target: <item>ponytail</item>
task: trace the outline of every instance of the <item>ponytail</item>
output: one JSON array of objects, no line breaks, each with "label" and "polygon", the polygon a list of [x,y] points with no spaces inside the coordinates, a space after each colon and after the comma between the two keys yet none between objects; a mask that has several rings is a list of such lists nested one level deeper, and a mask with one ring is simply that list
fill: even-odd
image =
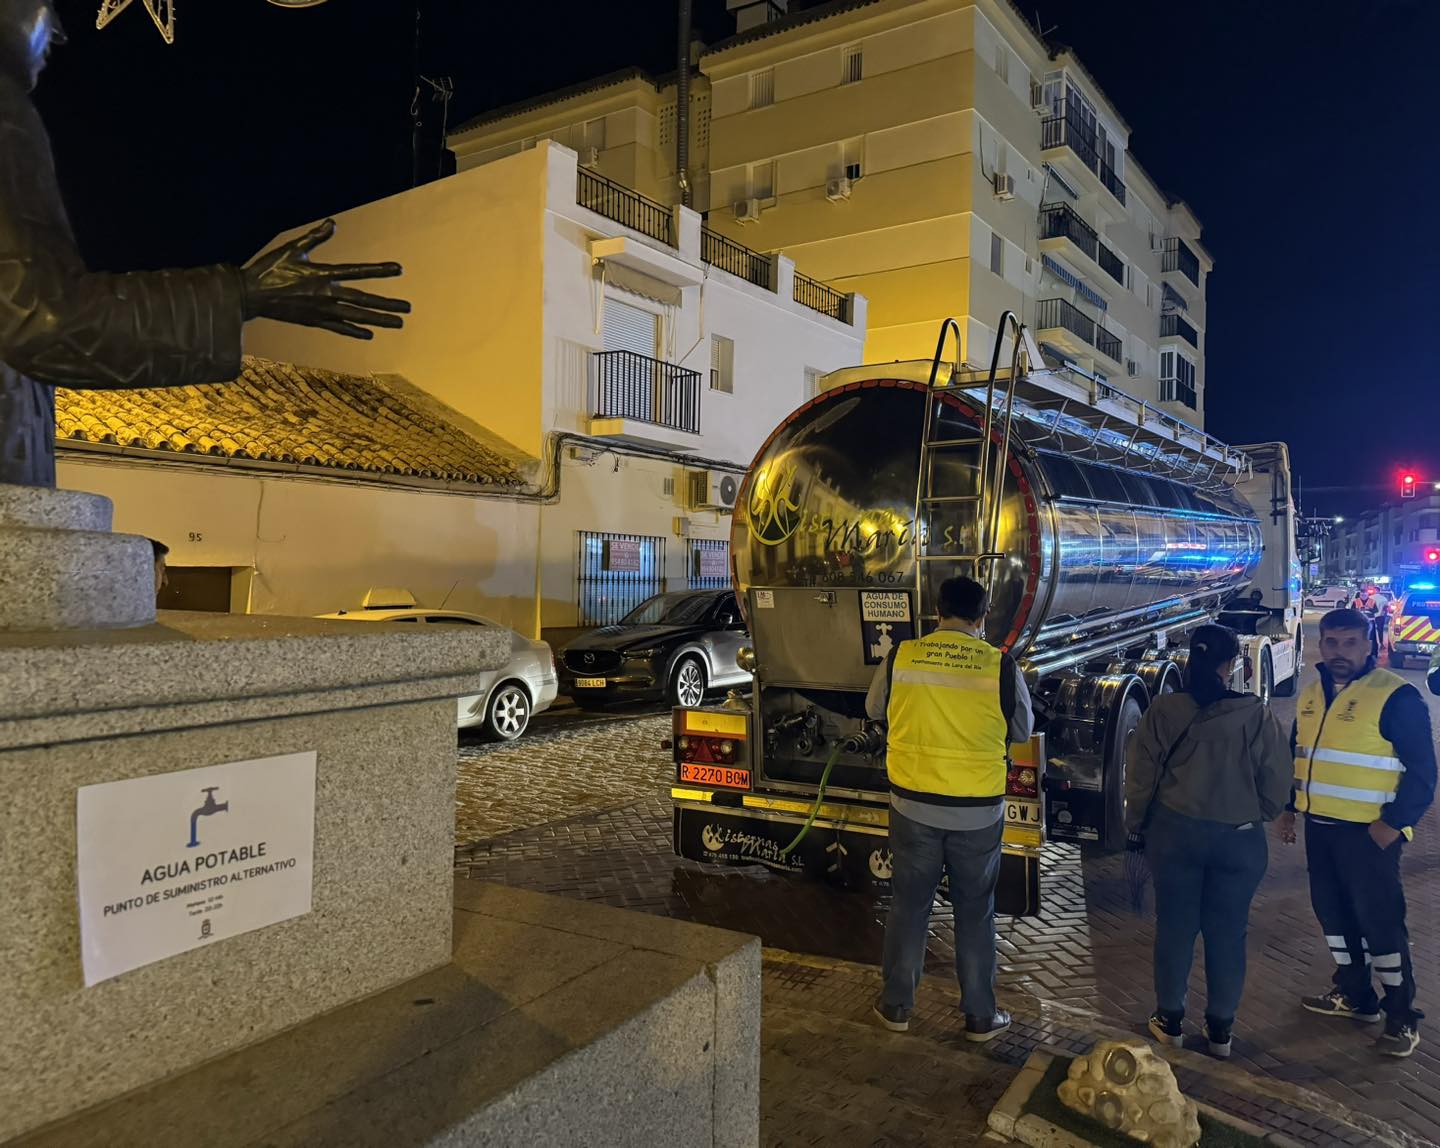
[{"label": "ponytail", "polygon": [[1241,651],[1235,632],[1226,627],[1206,623],[1192,632],[1188,665],[1188,691],[1200,708],[1207,706],[1223,697],[1229,688],[1228,682],[1220,681],[1219,670],[1230,663]]}]

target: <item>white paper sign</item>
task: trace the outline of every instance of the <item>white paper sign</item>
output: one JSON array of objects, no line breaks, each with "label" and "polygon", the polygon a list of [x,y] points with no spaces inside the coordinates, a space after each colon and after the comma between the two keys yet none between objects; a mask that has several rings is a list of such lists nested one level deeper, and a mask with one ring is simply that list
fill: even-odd
[{"label": "white paper sign", "polygon": [[83,787],[77,793],[77,865],[84,984],[93,985],[135,968],[311,911],[316,755],[315,751],[231,763]]},{"label": "white paper sign", "polygon": [[755,601],[757,609],[774,609],[774,594],[773,590],[757,590],[755,593]]},{"label": "white paper sign", "polygon": [[871,622],[910,622],[910,598],[908,592],[900,591],[861,591],[862,621]]}]

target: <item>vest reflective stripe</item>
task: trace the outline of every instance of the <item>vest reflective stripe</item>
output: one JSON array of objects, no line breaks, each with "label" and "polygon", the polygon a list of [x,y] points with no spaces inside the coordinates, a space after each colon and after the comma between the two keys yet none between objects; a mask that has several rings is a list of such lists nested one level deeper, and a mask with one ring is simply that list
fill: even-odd
[{"label": "vest reflective stripe", "polygon": [[888,709],[887,770],[892,784],[910,793],[981,801],[1004,796],[1008,726],[1000,701],[1001,653],[982,640],[960,632],[941,630],[919,639],[901,642],[893,665]]},{"label": "vest reflective stripe", "polygon": [[1308,748],[1297,745],[1297,756],[1307,757],[1343,765],[1354,765],[1393,772],[1404,772],[1404,767],[1398,758],[1346,752],[1327,748],[1319,748],[1312,754]]},{"label": "vest reflective stripe", "polygon": [[1376,669],[1339,691],[1327,712],[1322,683],[1314,682],[1303,692],[1297,711],[1296,751],[1294,765],[1297,809],[1320,817],[1367,823],[1380,818],[1382,807],[1393,800],[1404,768],[1392,746],[1379,732],[1380,716],[1389,697],[1406,682],[1388,670]]}]

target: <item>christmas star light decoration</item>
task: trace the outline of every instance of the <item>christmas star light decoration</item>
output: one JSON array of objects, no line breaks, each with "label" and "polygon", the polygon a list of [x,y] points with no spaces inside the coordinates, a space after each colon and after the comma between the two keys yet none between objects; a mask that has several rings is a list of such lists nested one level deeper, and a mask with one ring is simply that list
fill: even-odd
[{"label": "christmas star light decoration", "polygon": [[[173,44],[175,20],[174,0],[142,0],[152,20],[167,44]],[[132,0],[102,0],[96,20],[96,29],[103,29],[118,15],[131,5]]]}]

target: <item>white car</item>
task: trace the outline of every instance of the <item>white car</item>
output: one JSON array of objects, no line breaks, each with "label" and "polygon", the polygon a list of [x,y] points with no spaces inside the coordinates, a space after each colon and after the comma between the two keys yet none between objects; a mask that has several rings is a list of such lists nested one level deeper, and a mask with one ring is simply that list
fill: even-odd
[{"label": "white car", "polygon": [[1303,604],[1305,608],[1334,609],[1347,606],[1354,596],[1354,592],[1342,586],[1326,586],[1307,591],[1303,596]]},{"label": "white car", "polygon": [[530,639],[483,616],[451,610],[420,607],[407,590],[383,589],[368,592],[361,608],[318,616],[328,620],[467,626],[486,626],[506,631],[511,637],[511,659],[502,669],[480,675],[477,693],[459,698],[457,727],[461,729],[479,727],[491,740],[512,741],[524,733],[532,716],[550,707],[557,695],[557,676],[552,648],[544,641]]}]

